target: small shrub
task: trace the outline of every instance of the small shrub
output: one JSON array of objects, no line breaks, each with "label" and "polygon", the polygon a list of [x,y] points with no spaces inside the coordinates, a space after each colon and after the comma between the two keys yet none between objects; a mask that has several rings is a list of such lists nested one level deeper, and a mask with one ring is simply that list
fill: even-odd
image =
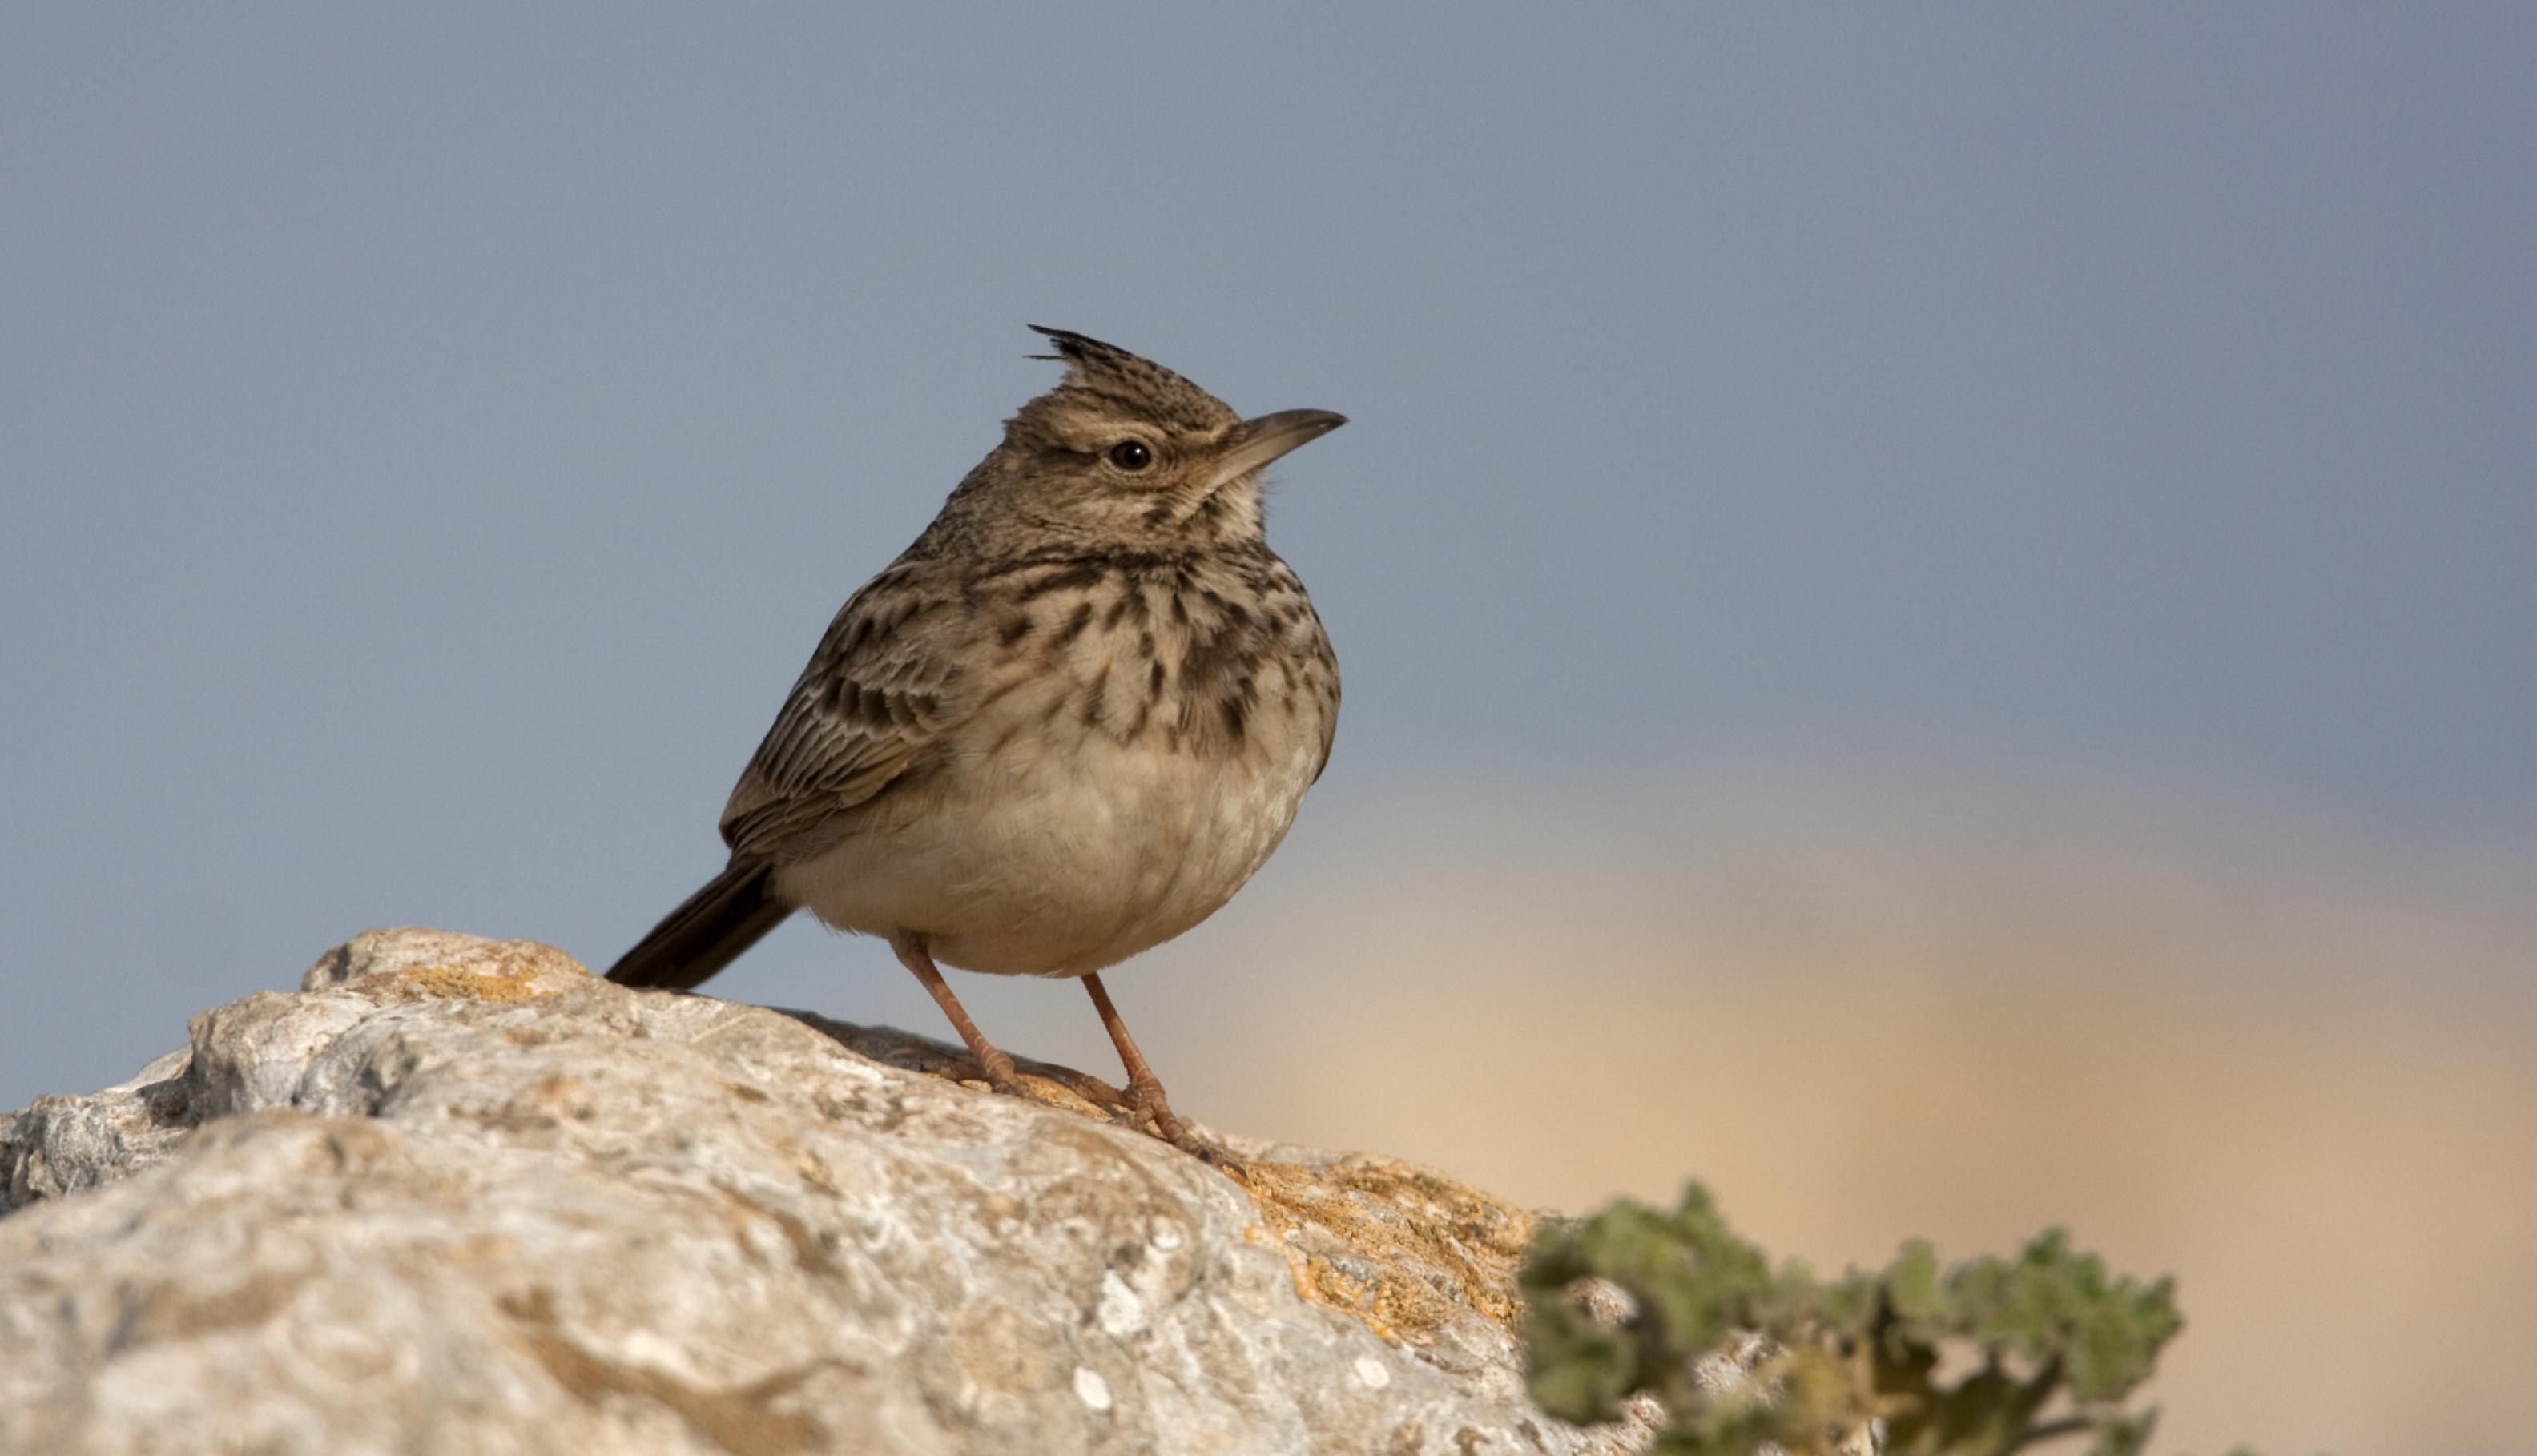
[{"label": "small shrub", "polygon": [[1523,1275],[1533,1396],[1548,1412],[1579,1423],[1615,1419],[1626,1396],[1646,1391],[1662,1401],[1670,1416],[1659,1451],[1743,1456],[1770,1442],[1794,1455],[1863,1450],[1863,1432],[1879,1421],[1888,1456],[2001,1456],[2055,1437],[2091,1437],[2091,1456],[2135,1456],[2145,1448],[2156,1411],[2126,1409],[2125,1398],[2151,1374],[2158,1351],[2181,1328],[2169,1282],[2110,1277],[2097,1256],[2072,1250],[2060,1231],[2046,1232],[2012,1258],[1984,1257],[1943,1268],[1927,1243],[1913,1241],[1884,1270],[1821,1282],[1795,1263],[1773,1267],[1760,1248],[1729,1231],[1707,1192],[1695,1183],[1669,1214],[1624,1199],[1582,1221],[1543,1226]]}]

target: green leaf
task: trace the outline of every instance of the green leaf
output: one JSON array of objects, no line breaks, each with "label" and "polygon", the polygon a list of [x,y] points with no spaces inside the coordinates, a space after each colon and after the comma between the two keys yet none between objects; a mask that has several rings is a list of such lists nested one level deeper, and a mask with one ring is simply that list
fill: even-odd
[{"label": "green leaf", "polygon": [[[1774,1269],[1763,1250],[1730,1230],[1707,1189],[1692,1183],[1669,1213],[1622,1200],[1577,1223],[1545,1225],[1522,1275],[1534,1398],[1553,1414],[1577,1421],[1609,1421],[1634,1391],[1656,1394],[1673,1415],[1659,1450],[1705,1453],[1747,1452],[1771,1440],[1796,1456],[1830,1450],[1872,1417],[1884,1420],[1890,1456],[2004,1456],[2032,1442],[2087,1434],[2095,1456],[2141,1456],[2155,1412],[2127,1412],[2118,1404],[2152,1374],[2159,1350],[2181,1328],[2170,1282],[2114,1277],[2056,1229],[2040,1234],[2010,1259],[1987,1255],[1945,1268],[1926,1241],[1907,1241],[1887,1268],[1824,1282],[1795,1262]],[[1696,1363],[1747,1330],[1764,1336],[1776,1352],[1737,1392],[1704,1390],[1692,1376]],[[1598,1325],[1567,1293],[1589,1275],[1613,1281],[1637,1302],[1638,1318],[1618,1330]]]}]

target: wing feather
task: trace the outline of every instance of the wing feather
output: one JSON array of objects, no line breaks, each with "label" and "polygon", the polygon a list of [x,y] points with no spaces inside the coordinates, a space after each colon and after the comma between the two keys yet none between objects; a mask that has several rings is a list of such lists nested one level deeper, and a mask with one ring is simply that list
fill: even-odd
[{"label": "wing feather", "polygon": [[965,690],[957,658],[969,627],[956,595],[940,589],[904,562],[867,583],[838,612],[732,793],[722,819],[722,833],[736,855],[783,864],[822,854],[851,830],[852,811],[898,782],[960,717]]}]

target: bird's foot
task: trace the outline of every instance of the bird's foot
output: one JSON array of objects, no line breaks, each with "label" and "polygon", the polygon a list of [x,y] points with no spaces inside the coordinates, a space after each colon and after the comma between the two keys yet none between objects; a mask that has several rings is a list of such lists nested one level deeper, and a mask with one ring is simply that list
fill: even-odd
[{"label": "bird's foot", "polygon": [[1149,1077],[1132,1079],[1123,1096],[1127,1113],[1117,1119],[1126,1125],[1140,1128],[1149,1121],[1155,1134],[1181,1151],[1228,1173],[1239,1173],[1244,1166],[1227,1151],[1201,1138],[1170,1108],[1159,1081]]},{"label": "bird's foot", "polygon": [[1029,1095],[1010,1056],[999,1048],[988,1045],[980,1049],[973,1049],[974,1066],[958,1066],[953,1069],[956,1081],[985,1081],[994,1093],[1027,1099]]}]

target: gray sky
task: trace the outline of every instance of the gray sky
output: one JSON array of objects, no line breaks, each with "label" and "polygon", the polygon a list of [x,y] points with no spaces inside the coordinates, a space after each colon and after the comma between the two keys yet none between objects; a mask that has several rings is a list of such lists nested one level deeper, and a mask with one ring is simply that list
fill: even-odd
[{"label": "gray sky", "polygon": [[[1696,1045],[1707,988],[1963,965],[2080,986],[2142,972],[2153,1009],[2273,957],[2242,1004],[2301,1005],[2309,973],[2427,1016],[2422,978],[2449,974],[2462,1025],[2537,1029],[2521,932],[2537,889],[2537,10],[2313,6],[1113,9],[1090,19],[1044,6],[848,19],[842,7],[11,7],[0,21],[0,918],[14,970],[0,1036],[0,1106],[108,1083],[176,1042],[187,1014],[273,985],[362,926],[406,922],[552,940],[602,966],[718,864],[721,799],[835,605],[914,536],[1014,406],[1052,381],[1025,322],[1083,329],[1169,363],[1246,411],[1331,407],[1355,422],[1282,464],[1271,537],[1313,587],[1348,676],[1336,757],[1278,862],[1217,921],[1112,980],[1183,1108],[1252,1130],[1423,1153],[1567,1203],[1735,1164],[1720,1126],[1783,1152],[1799,1136],[1756,1113],[1630,1137],[1556,1179],[1420,1116],[1415,1090],[1453,1078],[1521,1095],[1547,1150],[1592,1117],[1561,1078],[1457,1065],[1461,1016],[1521,1006],[1528,1038],[1664,1014]],[[789,926],[714,990],[939,1031],[886,952]],[[1080,996],[968,981],[963,994],[1008,1045],[1107,1065]],[[2284,1366],[2281,1422],[2171,1427],[2312,1449],[2314,1368]],[[1998,1187],[1984,1207],[2026,1229],[2114,1195]],[[1909,1161],[1861,1206],[1905,1211],[1864,1241],[1952,1227],[1908,1199]],[[2045,1064],[1973,1100],[2059,1116]],[[1408,1079],[1399,1097],[1356,1091],[1350,1038]],[[1350,996],[1349,1034],[1321,1040],[1293,1002]],[[1492,953],[1490,990],[1453,977]]]},{"label": "gray sky", "polygon": [[2284,802],[2375,825],[2518,840],[2537,833],[2537,268],[2527,11],[2274,10],[1572,13],[1335,10],[1201,21],[1169,7],[1074,21],[1035,7],[867,23],[799,12],[748,22],[673,9],[18,8],[0,32],[0,408],[10,527],[0,538],[0,669],[9,684],[4,917],[29,982],[0,1044],[0,1104],[114,1072],[164,1040],[126,1029],[136,997],[228,995],[377,919],[538,933],[603,960],[714,864],[719,798],[835,603],[914,534],[1012,406],[1047,383],[1024,321],[1095,331],[1177,366],[1243,408],[1336,407],[1356,423],[1283,468],[1274,530],[1333,623],[1349,687],[1327,801],[1422,782],[1551,783],[1688,763],[1716,774],[1761,744],[1910,745]]},{"label": "gray sky", "polygon": [[603,961],[715,864],[718,802],[832,607],[921,526],[1011,407],[1050,381],[1022,323],[1074,326],[1153,354],[1247,409],[1335,407],[1356,423],[1286,465],[1273,527],[1338,639],[1349,696],[1324,802],[1734,766],[1758,747],[1910,748],[2281,804],[2376,829],[2522,844],[2537,834],[2537,274],[2531,13],[2519,7],[1610,11],[1115,11],[1092,23],[1032,7],[866,22],[805,11],[17,7],[0,26],[0,669],[9,693],[0,907],[23,981],[0,1041],[0,1104],[115,1073],[165,1040],[128,1012],[160,997],[207,1005],[381,919],[540,934]]}]

